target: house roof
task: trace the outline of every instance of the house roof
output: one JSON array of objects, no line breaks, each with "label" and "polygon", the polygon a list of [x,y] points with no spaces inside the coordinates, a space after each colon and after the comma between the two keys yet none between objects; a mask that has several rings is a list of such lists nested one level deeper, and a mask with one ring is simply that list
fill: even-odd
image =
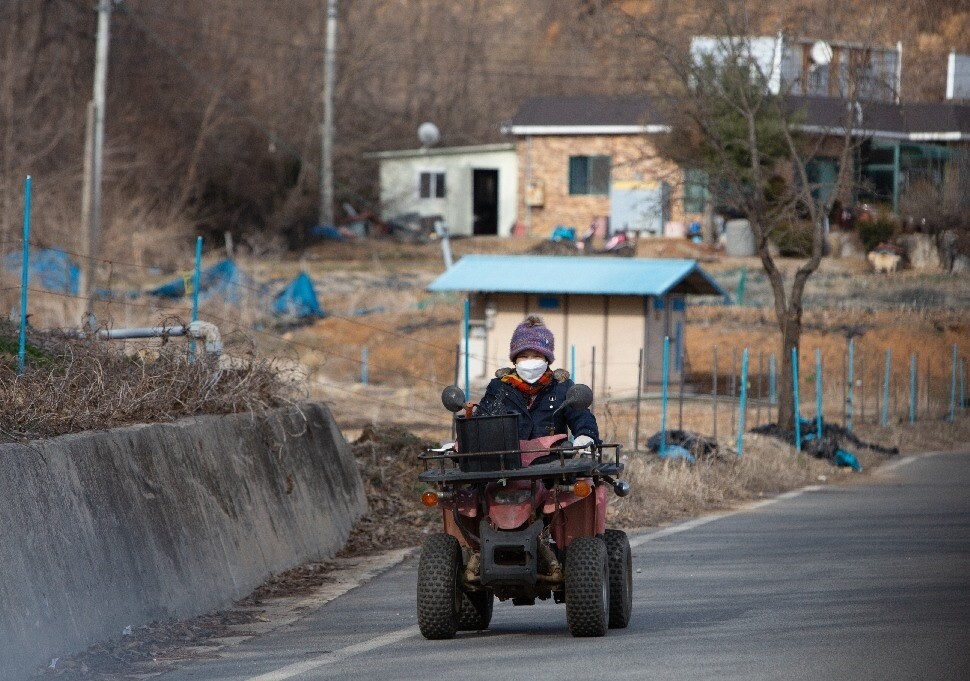
[{"label": "house roof", "polygon": [[[504,131],[517,135],[637,134],[667,132],[669,120],[655,99],[648,96],[612,97],[589,96],[585,97],[539,97],[526,100]],[[856,121],[857,135],[891,139],[922,141],[949,141],[970,140],[970,105],[951,103],[918,103],[898,104],[878,102],[863,102],[859,111],[861,115]],[[804,96],[790,96],[789,101],[792,108],[805,112],[804,128],[811,131],[841,135],[847,101],[839,98]]]},{"label": "house roof", "polygon": [[447,147],[438,147],[368,152],[363,153],[363,158],[382,159],[398,159],[432,157],[459,155],[472,155],[502,152],[514,152],[514,143],[494,143],[469,146]]},{"label": "house roof", "polygon": [[648,259],[603,257],[466,255],[428,287],[428,291],[439,291],[552,294],[659,296],[674,293],[727,296],[724,290],[692,259]]},{"label": "house roof", "polygon": [[619,97],[600,96],[548,97],[534,97],[525,101],[505,129],[513,135],[534,134],[603,134],[603,128],[611,129],[612,134],[638,134],[646,132],[659,132],[666,128],[666,118],[649,95]]}]

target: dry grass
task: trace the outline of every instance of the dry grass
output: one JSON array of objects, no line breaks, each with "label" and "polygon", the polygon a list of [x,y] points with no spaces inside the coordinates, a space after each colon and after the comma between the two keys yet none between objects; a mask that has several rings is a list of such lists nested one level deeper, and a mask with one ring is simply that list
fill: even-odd
[{"label": "dry grass", "polygon": [[296,386],[270,361],[253,352],[244,357],[214,359],[199,352],[193,361],[189,356],[188,343],[177,341],[151,347],[129,356],[121,346],[109,341],[69,338],[56,334],[30,331],[27,367],[22,375],[17,374],[16,333],[10,324],[1,324],[0,335],[0,441],[20,440],[116,427],[129,424],[171,421],[185,416],[256,411],[280,406],[296,396]]}]

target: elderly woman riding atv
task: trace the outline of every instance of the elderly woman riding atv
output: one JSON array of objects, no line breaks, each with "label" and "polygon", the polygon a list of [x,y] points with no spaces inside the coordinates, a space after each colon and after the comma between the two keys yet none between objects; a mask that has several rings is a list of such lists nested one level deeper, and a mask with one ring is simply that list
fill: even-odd
[{"label": "elderly woman riding atv", "polygon": [[[487,629],[491,620],[494,596],[524,606],[549,597],[566,604],[568,630],[575,636],[603,636],[608,627],[627,627],[632,605],[631,553],[625,533],[606,529],[607,487],[624,497],[629,485],[614,478],[622,472],[618,445],[601,444],[594,415],[589,411],[593,393],[585,386],[574,385],[565,371],[548,369],[554,358],[554,336],[537,317],[529,317],[516,328],[509,346],[514,369],[499,369],[477,408],[455,387],[446,388],[441,399],[456,416],[457,443],[422,455],[428,467],[418,478],[431,486],[421,497],[426,506],[441,505],[444,531],[426,540],[419,565],[417,603],[419,626],[426,638],[450,638],[459,630]],[[604,459],[604,450],[612,451],[612,460]],[[568,443],[567,428],[575,439]]]}]

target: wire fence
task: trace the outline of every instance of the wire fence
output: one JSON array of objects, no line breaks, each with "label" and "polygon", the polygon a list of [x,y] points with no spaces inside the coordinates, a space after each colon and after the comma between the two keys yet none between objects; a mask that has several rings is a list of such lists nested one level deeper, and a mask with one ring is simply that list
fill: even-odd
[{"label": "wire fence", "polygon": [[[274,328],[268,315],[252,309],[267,298],[267,285],[236,280],[231,285],[249,296],[249,306],[228,303],[217,296],[199,297],[195,286],[196,305],[116,289],[119,283],[161,276],[149,265],[91,257],[105,286],[86,296],[72,288],[69,280],[60,291],[30,282],[26,287],[1,281],[0,294],[28,300],[28,306],[22,313],[11,299],[10,317],[40,327],[45,318],[53,325],[94,312],[104,325],[152,323],[160,317],[185,317],[192,314],[218,325],[225,336],[256,337],[267,352],[288,355],[305,367],[311,396],[333,401],[352,399],[355,405],[369,405],[401,414],[418,415],[445,430],[449,421],[446,411],[433,409],[442,388],[461,383],[468,363],[486,359],[464,350],[469,344],[436,342],[349,315],[327,312],[327,317],[350,325],[376,341],[358,347],[315,335],[294,338],[291,330]],[[865,424],[882,425],[953,420],[967,409],[967,361],[955,343],[947,353],[904,353],[851,340],[833,357],[832,348],[803,348],[797,356],[798,411],[802,418],[844,423],[848,429]],[[608,412],[612,405],[661,403],[661,431],[685,429],[685,403],[692,414],[691,423],[716,437],[729,433],[733,438],[747,428],[778,421],[779,358],[773,353],[747,348],[712,348],[707,357],[687,357],[682,343],[666,341],[664,377],[677,376],[661,385],[647,385],[643,381],[643,356],[610,362],[613,372],[640,372],[642,389],[637,396],[611,394],[608,385],[596,392],[605,395],[603,410]],[[596,349],[571,349],[564,361],[573,374],[596,386]],[[9,246],[22,248],[25,262],[31,262],[31,250],[43,248],[28,239],[0,243],[9,265]],[[405,351],[385,358],[372,351],[384,338]],[[709,403],[709,417],[697,425],[698,404]],[[182,272],[186,279],[199,274],[200,261]],[[403,394],[380,394],[393,387],[409,389]],[[480,376],[465,389],[472,393],[483,381]],[[629,440],[639,449],[639,425]],[[87,258],[83,254],[63,251],[72,257]],[[668,371],[672,361],[680,371]],[[707,372],[693,367],[710,366]]]}]

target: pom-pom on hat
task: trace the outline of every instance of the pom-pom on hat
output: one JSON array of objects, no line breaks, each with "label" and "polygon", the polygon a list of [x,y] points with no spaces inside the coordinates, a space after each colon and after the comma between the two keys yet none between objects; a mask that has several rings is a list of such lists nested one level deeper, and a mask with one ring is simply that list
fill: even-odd
[{"label": "pom-pom on hat", "polygon": [[510,343],[510,358],[513,362],[517,355],[526,350],[533,350],[545,356],[551,364],[554,360],[554,335],[544,324],[541,318],[530,314],[523,322],[518,325],[512,335]]}]

